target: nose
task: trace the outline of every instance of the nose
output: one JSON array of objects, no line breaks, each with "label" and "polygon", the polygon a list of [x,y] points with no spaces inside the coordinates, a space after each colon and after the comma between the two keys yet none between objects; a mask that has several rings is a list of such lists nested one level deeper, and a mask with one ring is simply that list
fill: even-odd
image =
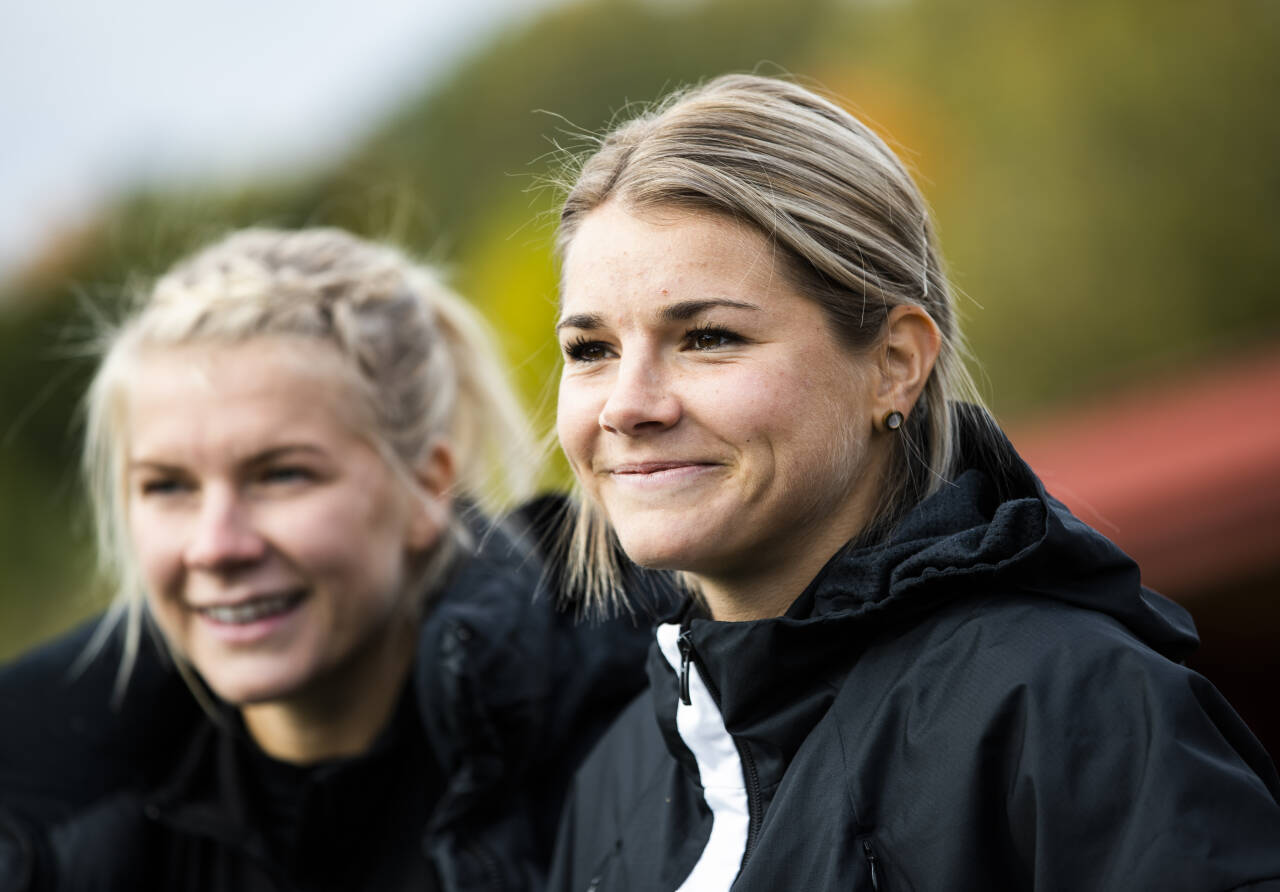
[{"label": "nose", "polygon": [[669,374],[657,359],[634,354],[619,361],[616,377],[599,417],[600,427],[607,432],[631,436],[668,429],[678,422],[682,413],[681,404],[668,379]]},{"label": "nose", "polygon": [[266,552],[266,542],[253,525],[249,509],[234,493],[217,489],[210,489],[206,492],[184,555],[187,566],[194,569],[217,571],[229,569],[259,560]]}]

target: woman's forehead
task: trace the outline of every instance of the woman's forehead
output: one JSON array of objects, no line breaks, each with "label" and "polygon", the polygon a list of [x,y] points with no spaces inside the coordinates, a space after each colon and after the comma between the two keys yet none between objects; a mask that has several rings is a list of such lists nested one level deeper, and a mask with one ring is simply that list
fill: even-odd
[{"label": "woman's forehead", "polygon": [[186,443],[226,438],[219,427],[246,439],[270,439],[273,431],[291,427],[296,430],[329,427],[359,432],[369,427],[371,418],[352,371],[335,348],[320,341],[273,336],[232,343],[202,343],[146,347],[137,353],[122,389],[124,421],[132,451],[151,440],[157,446],[185,438]]},{"label": "woman's forehead", "polygon": [[768,240],[752,228],[717,214],[687,210],[656,220],[625,207],[610,204],[597,209],[584,218],[570,246],[562,272],[562,318],[607,305],[616,297],[644,298],[656,307],[685,302],[721,301],[753,304],[752,295],[762,295],[780,283],[774,249]]}]

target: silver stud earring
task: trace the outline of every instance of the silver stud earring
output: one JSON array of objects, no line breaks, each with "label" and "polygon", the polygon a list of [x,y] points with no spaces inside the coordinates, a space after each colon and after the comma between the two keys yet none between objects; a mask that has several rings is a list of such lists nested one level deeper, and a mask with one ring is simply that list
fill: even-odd
[{"label": "silver stud earring", "polygon": [[902,412],[894,410],[886,414],[883,422],[886,429],[890,431],[895,431],[900,428],[904,420],[904,416]]}]

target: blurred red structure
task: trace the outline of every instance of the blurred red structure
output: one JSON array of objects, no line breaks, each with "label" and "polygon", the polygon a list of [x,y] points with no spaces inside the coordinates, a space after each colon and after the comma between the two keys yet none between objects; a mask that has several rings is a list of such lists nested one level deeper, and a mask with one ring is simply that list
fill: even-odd
[{"label": "blurred red structure", "polygon": [[1012,440],[1048,488],[1078,515],[1117,542],[1140,563],[1145,584],[1178,600],[1193,613],[1203,645],[1189,663],[1223,690],[1275,758],[1280,752],[1280,711],[1275,708],[1275,690],[1280,687],[1280,487],[1280,352],[1195,371],[1009,431]]}]

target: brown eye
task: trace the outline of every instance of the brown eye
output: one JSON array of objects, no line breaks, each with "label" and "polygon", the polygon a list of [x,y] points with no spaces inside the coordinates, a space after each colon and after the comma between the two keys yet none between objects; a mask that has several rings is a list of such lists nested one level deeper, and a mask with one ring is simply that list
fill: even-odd
[{"label": "brown eye", "polygon": [[609,354],[608,346],[599,341],[589,341],[583,337],[568,344],[564,348],[564,352],[567,358],[574,362],[591,363],[607,358]]},{"label": "brown eye", "polygon": [[742,343],[743,338],[730,330],[718,327],[702,327],[690,331],[685,335],[686,348],[697,351],[710,351]]}]

